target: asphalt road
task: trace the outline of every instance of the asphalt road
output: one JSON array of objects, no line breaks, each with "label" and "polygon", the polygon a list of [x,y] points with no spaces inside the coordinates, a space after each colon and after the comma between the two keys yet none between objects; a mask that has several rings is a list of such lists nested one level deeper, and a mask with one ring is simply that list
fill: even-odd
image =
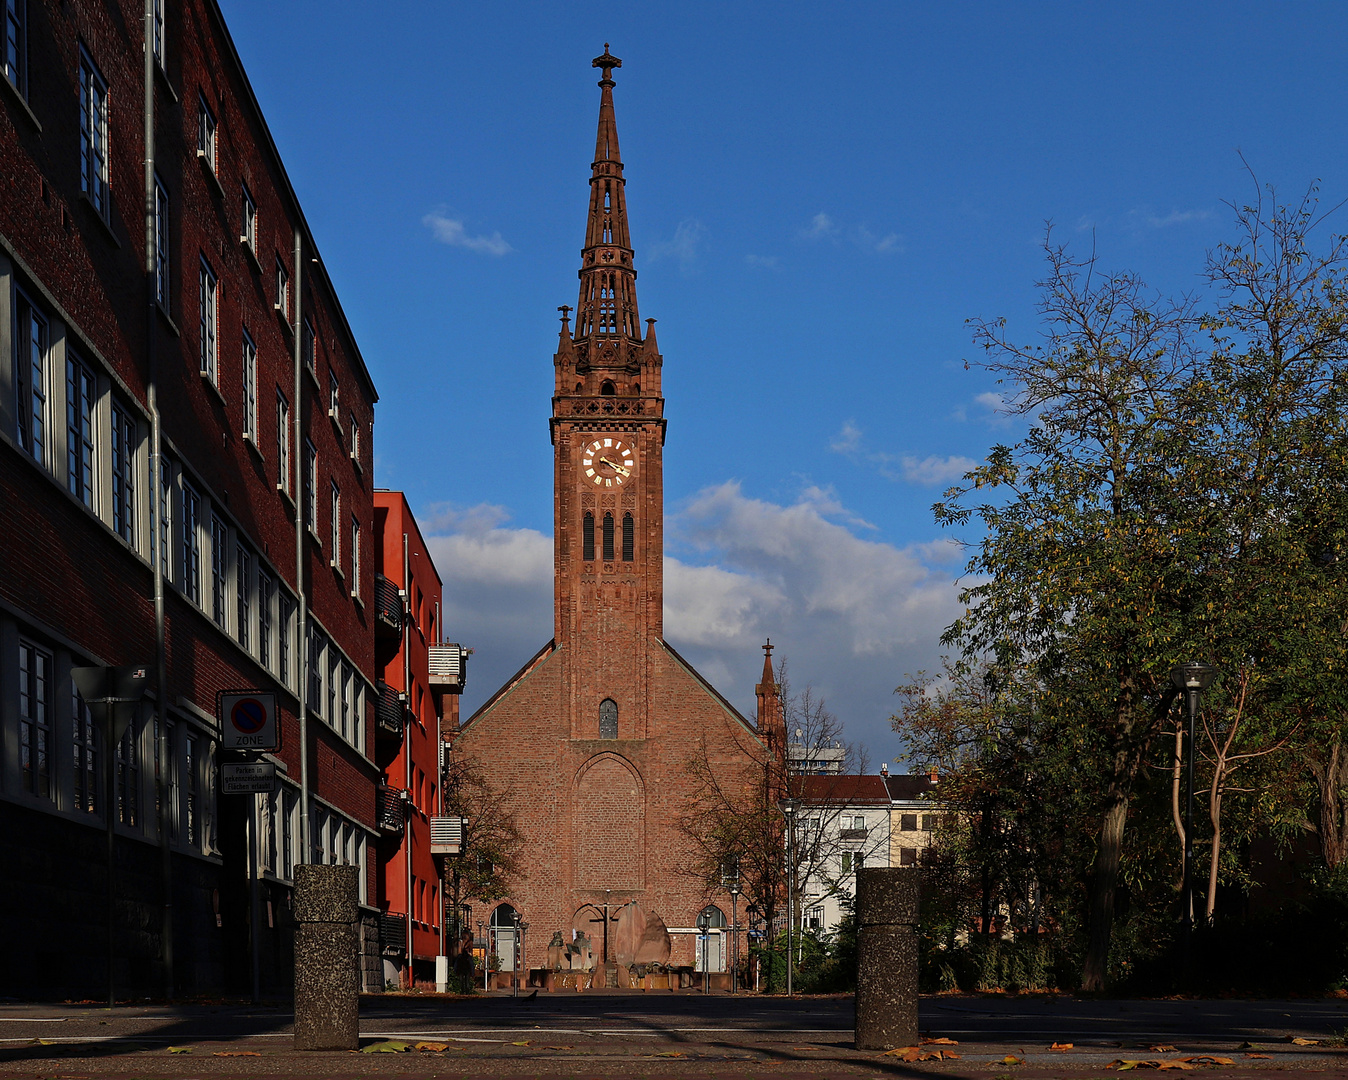
[{"label": "asphalt road", "polygon": [[1348,1021],[1348,1000],[1256,1001],[1224,1000],[1097,1000],[1058,996],[939,996],[921,1001],[920,1026],[926,1038],[952,1040],[921,1045],[926,1061],[910,1062],[853,1050],[851,997],[798,998],[602,991],[515,998],[488,994],[469,999],[391,995],[363,999],[360,1028],[365,1046],[383,1040],[436,1044],[442,1048],[383,1053],[302,1053],[291,1050],[289,1005],[218,1004],[125,1006],[112,1010],[93,1004],[0,1004],[0,1080],[22,1077],[457,1076],[1000,1076],[1097,1076],[1119,1060],[1170,1060],[1203,1056],[1230,1058],[1230,1066],[1201,1066],[1215,1075],[1244,1076],[1285,1068],[1348,1075],[1348,1050],[1339,1049]]}]

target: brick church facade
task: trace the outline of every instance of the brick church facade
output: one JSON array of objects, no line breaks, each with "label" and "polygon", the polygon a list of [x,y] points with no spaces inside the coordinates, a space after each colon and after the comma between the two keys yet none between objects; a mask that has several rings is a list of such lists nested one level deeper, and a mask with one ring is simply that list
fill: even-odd
[{"label": "brick church facade", "polygon": [[692,963],[696,946],[690,930],[709,902],[730,913],[730,896],[715,894],[686,872],[688,843],[678,825],[691,786],[687,764],[700,743],[733,774],[758,744],[756,730],[663,639],[663,452],[666,424],[661,386],[662,361],[651,319],[642,335],[614,109],[612,69],[622,64],[606,50],[593,64],[602,69],[600,113],[574,332],[563,307],[553,396],[555,609],[553,639],[462,727],[453,749],[478,763],[495,786],[513,793],[516,817],[524,835],[524,870],[493,920],[514,909],[529,926],[528,946],[531,965],[555,931],[597,933],[602,907],[636,902],[672,929],[671,963]]}]

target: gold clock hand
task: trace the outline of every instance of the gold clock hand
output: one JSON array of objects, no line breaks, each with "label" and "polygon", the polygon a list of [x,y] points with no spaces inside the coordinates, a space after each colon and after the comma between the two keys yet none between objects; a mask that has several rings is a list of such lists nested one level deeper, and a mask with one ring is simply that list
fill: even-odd
[{"label": "gold clock hand", "polygon": [[601,457],[600,461],[612,468],[617,472],[624,476],[630,476],[630,470],[623,466],[612,461],[605,457]]}]

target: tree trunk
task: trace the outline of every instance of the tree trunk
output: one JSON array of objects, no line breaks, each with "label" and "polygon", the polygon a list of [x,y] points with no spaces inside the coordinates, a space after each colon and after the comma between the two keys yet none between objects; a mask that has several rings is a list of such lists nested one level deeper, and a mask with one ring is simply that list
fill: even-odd
[{"label": "tree trunk", "polygon": [[1111,785],[1109,800],[1103,817],[1091,888],[1089,919],[1089,938],[1082,978],[1082,990],[1090,992],[1104,991],[1106,985],[1108,956],[1113,922],[1115,897],[1128,804],[1128,799],[1122,787],[1116,783]]},{"label": "tree trunk", "polygon": [[1218,878],[1221,837],[1220,815],[1222,797],[1219,785],[1224,763],[1219,760],[1217,774],[1214,778],[1210,801],[1210,816],[1213,827],[1206,904],[1206,921],[1210,925],[1213,921]]},{"label": "tree trunk", "polygon": [[1348,823],[1345,819],[1342,794],[1348,769],[1348,762],[1343,757],[1341,744],[1336,738],[1326,759],[1310,758],[1309,766],[1317,783],[1319,798],[1318,826],[1316,830],[1320,840],[1323,857],[1330,868],[1336,868],[1348,854]]},{"label": "tree trunk", "polygon": [[1180,803],[1183,755],[1184,724],[1180,722],[1176,724],[1174,754],[1172,768],[1171,801],[1172,818],[1178,835],[1180,846],[1179,868],[1182,877],[1183,871],[1183,856],[1185,833]]}]

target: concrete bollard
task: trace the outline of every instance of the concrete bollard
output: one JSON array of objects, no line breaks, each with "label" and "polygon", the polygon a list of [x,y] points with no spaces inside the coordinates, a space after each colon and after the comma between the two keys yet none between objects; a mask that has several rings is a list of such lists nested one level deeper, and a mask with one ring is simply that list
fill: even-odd
[{"label": "concrete bollard", "polygon": [[436,958],[436,993],[448,993],[449,975],[449,968],[450,958],[445,955],[438,955]]},{"label": "concrete bollard", "polygon": [[855,1047],[859,1050],[886,1050],[918,1043],[918,929],[919,871],[914,868],[861,868],[857,874],[858,967],[855,1006]]},{"label": "concrete bollard", "polygon": [[296,866],[294,902],[297,927],[294,964],[295,998],[294,1049],[304,1050],[354,1050],[359,1048],[358,1022],[359,990],[357,961],[358,867],[351,866],[304,865]]}]

